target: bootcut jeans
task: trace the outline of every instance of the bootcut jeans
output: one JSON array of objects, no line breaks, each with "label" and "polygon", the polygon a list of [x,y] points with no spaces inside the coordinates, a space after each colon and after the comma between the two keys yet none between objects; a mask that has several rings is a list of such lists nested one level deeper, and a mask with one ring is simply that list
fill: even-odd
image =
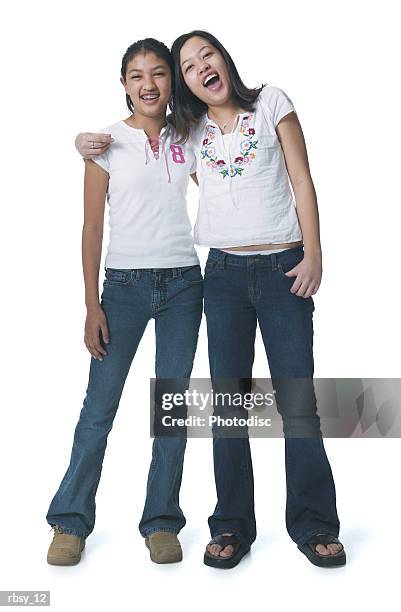
[{"label": "bootcut jeans", "polygon": [[[101,306],[106,316],[110,338],[109,344],[101,343],[107,352],[102,361],[91,358],[88,387],[75,431],[69,466],[50,504],[46,517],[48,524],[61,526],[65,533],[86,537],[93,531],[95,522],[95,496],[98,488],[107,441],[130,367],[146,327],[151,318],[155,320],[156,348],[155,370],[157,379],[173,379],[186,381],[191,375],[202,314],[203,296],[203,279],[199,265],[178,268],[158,269],[117,269],[107,268],[101,298]],[[186,442],[186,436],[156,436],[153,442],[152,459],[149,471],[144,509],[139,526],[140,533],[145,537],[156,531],[180,532],[186,521],[179,504],[179,495]],[[138,411],[138,418],[147,418],[149,407],[145,405],[131,407]]]},{"label": "bootcut jeans", "polygon": [[[252,371],[256,328],[259,324],[267,356],[273,387],[276,381],[284,380],[284,398],[289,382],[297,383],[297,378],[306,383],[300,401],[284,402],[278,408],[283,420],[283,431],[285,439],[286,499],[285,521],[288,534],[297,544],[302,545],[314,534],[324,532],[338,537],[340,523],[337,515],[335,486],[331,469],[324,447],[313,387],[314,362],[313,357],[313,297],[304,298],[289,292],[296,277],[288,277],[284,275],[303,260],[304,252],[303,245],[277,253],[249,256],[229,254],[214,248],[210,250],[204,273],[204,307],[207,324],[210,370],[213,387],[221,387],[221,381],[237,378],[239,390],[243,382],[252,378]],[[213,513],[208,520],[212,537],[224,533],[233,533],[248,546],[256,539],[253,472],[249,438],[214,436],[213,443],[217,504]]]}]

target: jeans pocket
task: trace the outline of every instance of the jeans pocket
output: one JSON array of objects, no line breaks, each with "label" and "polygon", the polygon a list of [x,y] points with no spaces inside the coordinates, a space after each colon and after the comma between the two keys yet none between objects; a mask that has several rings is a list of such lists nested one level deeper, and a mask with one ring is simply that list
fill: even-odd
[{"label": "jeans pocket", "polygon": [[195,285],[199,284],[203,282],[203,277],[201,271],[200,265],[191,266],[185,267],[180,268],[180,274],[181,280],[190,285]]},{"label": "jeans pocket", "polygon": [[290,277],[286,276],[286,273],[293,269],[297,265],[303,260],[304,256],[304,251],[299,251],[301,252],[287,254],[282,260],[277,262],[277,267],[278,271],[282,278],[288,279],[290,280],[294,280],[294,277]]},{"label": "jeans pocket", "polygon": [[131,270],[115,269],[111,268],[107,268],[106,270],[104,284],[109,285],[126,285],[129,283],[131,276]]},{"label": "jeans pocket", "polygon": [[218,262],[214,260],[210,259],[208,259],[205,266],[204,273],[204,277],[205,279],[216,273],[218,269]]}]

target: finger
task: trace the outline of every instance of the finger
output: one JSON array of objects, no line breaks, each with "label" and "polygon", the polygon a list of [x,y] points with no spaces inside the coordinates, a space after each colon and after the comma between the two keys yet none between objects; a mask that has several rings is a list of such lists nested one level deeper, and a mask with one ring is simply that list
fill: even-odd
[{"label": "finger", "polygon": [[313,291],[313,295],[316,294],[320,286],[320,282],[319,284],[318,282],[314,284]]},{"label": "finger", "polygon": [[94,345],[94,349],[99,353],[103,355],[107,355],[107,353],[103,347],[101,346],[100,342],[98,342]]},{"label": "finger", "polygon": [[96,359],[100,361],[103,361],[103,356],[96,350],[95,346],[92,346],[90,350],[91,355]]},{"label": "finger", "polygon": [[87,146],[84,148],[80,149],[81,153],[82,156],[87,159],[91,159],[97,156],[102,154],[109,149],[109,145],[106,146],[102,146],[101,148],[88,148]]},{"label": "finger", "polygon": [[102,362],[103,358],[101,354],[97,349],[95,340],[93,338],[87,337],[85,343],[87,348],[90,353],[95,359],[99,359]]},{"label": "finger", "polygon": [[96,149],[110,143],[114,140],[110,134],[100,133],[86,133],[82,138],[82,144],[90,147],[93,142]]},{"label": "finger", "polygon": [[300,283],[299,286],[295,292],[297,296],[302,297],[304,297],[306,291],[307,291],[310,281],[309,279],[300,279]]},{"label": "finger", "polygon": [[107,344],[109,343],[109,336],[108,327],[106,322],[102,322],[101,325],[101,331],[104,342]]},{"label": "finger", "polygon": [[302,283],[302,279],[298,276],[294,281],[290,289],[291,292],[295,294],[296,294],[300,287]]},{"label": "finger", "polygon": [[93,347],[97,354],[103,355],[107,355],[106,351],[103,347],[101,343],[100,335],[101,327],[101,323],[99,323],[99,327],[97,328],[95,333],[93,336],[94,340]]},{"label": "finger", "polygon": [[101,148],[105,149],[111,144],[112,140],[104,142],[105,141],[90,140],[87,145],[89,147],[93,149],[101,149]]},{"label": "finger", "polygon": [[312,282],[311,282],[306,291],[304,295],[305,298],[309,298],[310,296],[314,294],[315,284]]}]

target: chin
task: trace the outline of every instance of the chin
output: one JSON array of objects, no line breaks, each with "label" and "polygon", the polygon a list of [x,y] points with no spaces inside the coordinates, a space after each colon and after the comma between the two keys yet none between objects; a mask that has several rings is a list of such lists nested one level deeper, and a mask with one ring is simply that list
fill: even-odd
[{"label": "chin", "polygon": [[212,94],[208,96],[208,100],[210,104],[217,105],[222,105],[228,102],[230,97],[228,92],[226,88],[224,86],[223,90],[214,95]]},{"label": "chin", "polygon": [[141,107],[142,114],[150,118],[155,117],[160,115],[162,107],[159,105],[155,106],[157,107],[151,108],[146,108],[148,107],[143,108]]},{"label": "chin", "polygon": [[229,97],[225,94],[227,93],[219,93],[218,95],[211,97],[209,97],[208,103],[214,106],[219,106],[224,104],[228,101]]}]

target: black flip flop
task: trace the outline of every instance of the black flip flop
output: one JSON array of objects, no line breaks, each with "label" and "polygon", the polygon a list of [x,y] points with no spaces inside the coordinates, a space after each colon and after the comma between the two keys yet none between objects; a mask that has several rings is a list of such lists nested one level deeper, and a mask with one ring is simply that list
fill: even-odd
[{"label": "black flip flop", "polygon": [[298,548],[309,560],[313,564],[320,567],[338,567],[346,564],[346,555],[343,547],[337,554],[322,555],[317,552],[315,548],[317,544],[322,544],[326,546],[329,544],[342,544],[339,539],[329,534],[323,534],[317,534],[313,536],[304,544],[300,546],[298,544]]},{"label": "black flip flop", "polygon": [[234,550],[232,554],[229,557],[213,556],[206,550],[204,554],[204,563],[211,567],[223,569],[230,569],[236,566],[241,560],[250,550],[250,546],[246,546],[239,541],[234,535],[217,535],[209,542],[208,546],[211,544],[217,544],[223,548],[229,545],[233,546]]}]

